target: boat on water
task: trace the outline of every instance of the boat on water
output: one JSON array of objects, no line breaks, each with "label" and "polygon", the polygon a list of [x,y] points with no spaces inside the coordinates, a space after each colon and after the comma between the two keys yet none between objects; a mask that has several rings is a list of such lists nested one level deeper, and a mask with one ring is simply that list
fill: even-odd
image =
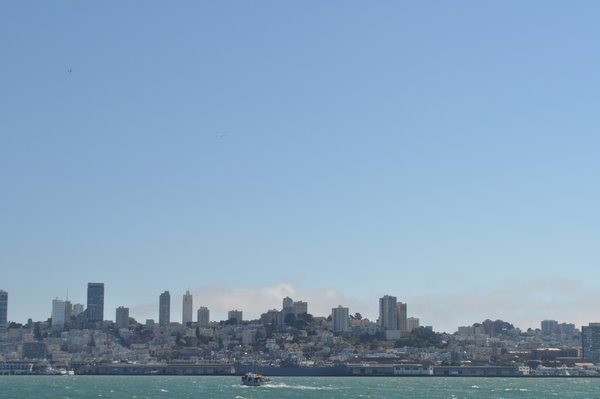
[{"label": "boat on water", "polygon": [[51,367],[47,367],[44,372],[44,374],[51,375],[71,376],[75,374],[74,370],[70,370],[63,368],[58,368],[58,369]]},{"label": "boat on water", "polygon": [[251,373],[250,372],[245,374],[242,377],[242,384],[248,386],[259,386],[269,384],[273,381],[270,378],[266,377],[261,374]]}]

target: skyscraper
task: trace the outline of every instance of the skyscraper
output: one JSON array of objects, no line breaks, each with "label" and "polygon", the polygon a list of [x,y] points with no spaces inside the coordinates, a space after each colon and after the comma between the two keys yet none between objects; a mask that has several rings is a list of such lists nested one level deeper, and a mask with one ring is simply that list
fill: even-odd
[{"label": "skyscraper", "polygon": [[197,312],[198,322],[198,327],[203,328],[207,328],[209,327],[210,319],[210,312],[208,308],[206,307],[200,307]]},{"label": "skyscraper", "polygon": [[125,328],[129,328],[129,308],[121,306],[116,309],[116,316],[115,320],[116,322],[116,326],[118,329]]},{"label": "skyscraper", "polygon": [[170,295],[169,291],[165,291],[160,295],[159,300],[159,326],[163,327],[164,326],[168,326],[170,323]]},{"label": "skyscraper", "polygon": [[8,294],[6,291],[0,290],[0,335],[5,334],[7,331],[7,310]]},{"label": "skyscraper", "polygon": [[182,323],[184,326],[193,321],[193,298],[189,291],[189,290],[183,295],[182,318]]},{"label": "skyscraper", "polygon": [[600,361],[600,323],[589,323],[589,326],[582,326],[582,357],[588,360],[598,362]]},{"label": "skyscraper", "polygon": [[407,303],[397,302],[397,312],[398,324],[398,328],[401,332],[405,332],[408,331],[407,320]]},{"label": "skyscraper", "polygon": [[87,320],[91,322],[102,322],[104,319],[103,315],[104,299],[104,283],[88,283],[87,296]]},{"label": "skyscraper", "polygon": [[332,312],[333,332],[344,332],[348,331],[349,327],[349,308],[339,305],[337,308],[332,308]]},{"label": "skyscraper", "polygon": [[386,295],[379,299],[379,325],[385,330],[398,330],[397,307],[397,297]]},{"label": "skyscraper", "polygon": [[52,312],[51,316],[52,322],[52,328],[63,328],[65,323],[65,301],[64,301],[57,298],[52,301]]}]

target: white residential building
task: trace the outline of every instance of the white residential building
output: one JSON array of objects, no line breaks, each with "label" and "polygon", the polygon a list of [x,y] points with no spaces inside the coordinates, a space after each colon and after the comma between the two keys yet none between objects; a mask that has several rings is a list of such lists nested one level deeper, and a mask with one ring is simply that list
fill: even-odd
[{"label": "white residential building", "polygon": [[333,332],[345,332],[349,330],[350,323],[349,314],[349,308],[339,305],[337,308],[332,308],[332,316]]},{"label": "white residential building", "polygon": [[64,301],[57,298],[52,301],[52,312],[51,316],[52,322],[52,327],[59,328],[63,328],[65,323],[65,301]]},{"label": "white residential building", "polygon": [[420,323],[419,318],[412,317],[408,317],[410,318],[407,318],[407,327],[409,332],[410,332],[420,327]]}]

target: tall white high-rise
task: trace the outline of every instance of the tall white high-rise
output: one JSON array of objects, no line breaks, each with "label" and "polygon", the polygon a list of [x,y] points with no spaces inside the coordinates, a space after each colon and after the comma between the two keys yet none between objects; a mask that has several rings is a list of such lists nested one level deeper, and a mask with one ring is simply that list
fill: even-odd
[{"label": "tall white high-rise", "polygon": [[339,305],[337,308],[332,308],[332,312],[333,332],[344,332],[348,331],[349,327],[349,308]]},{"label": "tall white high-rise", "polygon": [[59,328],[63,328],[65,323],[65,301],[64,301],[57,298],[52,301],[52,312],[51,316],[52,322],[52,327]]},{"label": "tall white high-rise", "polygon": [[182,319],[182,323],[184,326],[193,321],[193,297],[188,290],[183,296]]},{"label": "tall white high-rise", "polygon": [[379,325],[385,330],[398,330],[397,307],[397,297],[386,295],[379,299]]},{"label": "tall white high-rise", "polygon": [[198,321],[198,327],[203,328],[207,328],[209,327],[210,319],[210,312],[208,308],[203,306],[198,309],[197,313]]}]

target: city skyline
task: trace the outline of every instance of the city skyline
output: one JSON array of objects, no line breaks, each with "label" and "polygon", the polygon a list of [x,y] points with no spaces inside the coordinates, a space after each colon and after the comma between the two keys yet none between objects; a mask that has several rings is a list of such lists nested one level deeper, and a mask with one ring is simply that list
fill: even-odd
[{"label": "city skyline", "polygon": [[[282,321],[287,313],[309,313],[317,317],[323,317],[334,316],[335,311],[343,310],[350,315],[358,314],[383,328],[384,331],[398,330],[389,337],[394,337],[401,332],[409,331],[420,326],[427,326],[437,331],[448,333],[460,332],[461,328],[483,322],[483,320],[502,320],[510,323],[523,330],[531,329],[540,329],[547,332],[557,328],[559,324],[571,324],[577,327],[592,323],[598,326],[599,322],[589,321],[580,325],[569,320],[547,318],[533,321],[527,326],[520,325],[509,319],[504,319],[491,316],[483,317],[479,320],[466,321],[458,326],[440,328],[422,321],[418,314],[407,312],[408,304],[397,300],[395,296],[386,294],[378,298],[379,306],[375,312],[375,316],[371,317],[369,312],[360,312],[339,303],[336,307],[330,308],[329,313],[313,313],[309,311],[310,303],[302,300],[295,301],[287,295],[283,300],[283,304],[280,309]],[[141,323],[151,320],[163,327],[178,321],[170,319],[172,314],[182,316],[182,326],[187,323],[187,317],[192,310],[192,317],[188,322],[206,326],[206,320],[215,321],[226,321],[232,318],[236,318],[244,312],[244,308],[231,307],[224,311],[223,302],[218,299],[201,304],[196,307],[191,306],[193,294],[187,289],[183,295],[182,306],[173,310],[170,299],[170,292],[167,290],[159,295],[155,311],[143,312],[138,315],[130,314],[128,306],[119,305],[112,314],[116,314],[115,318],[105,317],[105,321],[113,321],[119,325],[129,324],[128,317],[132,317]],[[62,300],[56,297],[52,302],[51,316],[52,326],[62,328],[67,318],[71,316],[76,316],[84,310],[83,305],[78,303],[72,304],[68,299]],[[85,318],[86,322],[99,322],[93,310],[99,307],[104,308],[104,283],[88,283],[88,298],[93,297],[91,312],[86,308]],[[269,306],[262,308],[255,308],[245,314],[249,315],[242,321],[257,320],[278,306]],[[6,313],[8,292],[0,290],[3,299],[0,298],[0,316]],[[217,311],[210,316],[211,308],[204,305],[208,304],[216,304]],[[101,288],[102,299],[97,299],[97,292]],[[31,318],[35,321],[43,321],[47,318],[39,319]],[[191,307],[185,312],[186,302]],[[195,320],[193,315],[198,315]],[[16,321],[8,319],[8,322]]]},{"label": "city skyline", "polygon": [[[397,301],[395,296],[385,295],[379,299],[379,318],[377,322],[366,320],[359,314],[351,315],[347,307],[332,308],[329,317],[314,317],[308,313],[310,303],[287,296],[281,299],[281,310],[271,309],[254,320],[244,319],[242,310],[229,310],[227,319],[208,323],[210,309],[200,306],[197,323],[186,321],[189,305],[194,301],[188,290],[182,300],[182,323],[170,321],[170,291],[165,291],[159,297],[160,324],[149,318],[142,324],[129,317],[129,308],[121,306],[116,309],[116,322],[95,320],[98,306],[104,307],[104,283],[88,283],[90,307],[79,313],[80,305],[54,298],[52,320],[35,322],[31,319],[24,325],[9,325],[8,335],[0,329],[1,354],[5,373],[54,374],[67,375],[66,367],[72,367],[72,374],[150,375],[165,374],[231,374],[239,372],[239,367],[267,366],[278,375],[344,375],[397,375],[514,376],[581,376],[592,377],[600,375],[597,364],[600,359],[600,323],[589,323],[579,329],[572,323],[561,323],[556,320],[541,320],[540,328],[521,331],[506,321],[489,319],[469,326],[459,326],[455,333],[436,332],[431,326],[421,326],[418,318],[407,316],[408,304]],[[7,293],[0,290],[0,325],[7,324],[1,310],[6,308]],[[214,369],[215,360],[225,368]]]},{"label": "city skyline", "polygon": [[377,319],[379,297],[392,294],[425,324],[444,331],[488,318],[506,320],[522,328],[537,326],[540,320],[555,319],[582,325],[598,321],[600,263],[600,186],[594,183],[600,173],[598,122],[600,53],[596,52],[600,3],[587,2],[568,7],[562,2],[380,2],[340,1],[299,3],[268,1],[258,3],[196,2],[181,4],[11,2],[2,6],[0,84],[5,95],[0,97],[0,213],[0,289],[9,292],[8,319],[20,321],[49,318],[53,297],[88,304],[85,282],[98,281],[106,284],[104,318],[114,318],[117,306],[128,306],[131,317],[157,319],[158,294],[170,289],[173,321],[181,321],[182,295],[189,289],[196,305],[207,305],[213,318],[224,318],[229,310],[240,309],[251,318],[288,296],[310,302],[311,313],[326,314],[339,305]]}]

